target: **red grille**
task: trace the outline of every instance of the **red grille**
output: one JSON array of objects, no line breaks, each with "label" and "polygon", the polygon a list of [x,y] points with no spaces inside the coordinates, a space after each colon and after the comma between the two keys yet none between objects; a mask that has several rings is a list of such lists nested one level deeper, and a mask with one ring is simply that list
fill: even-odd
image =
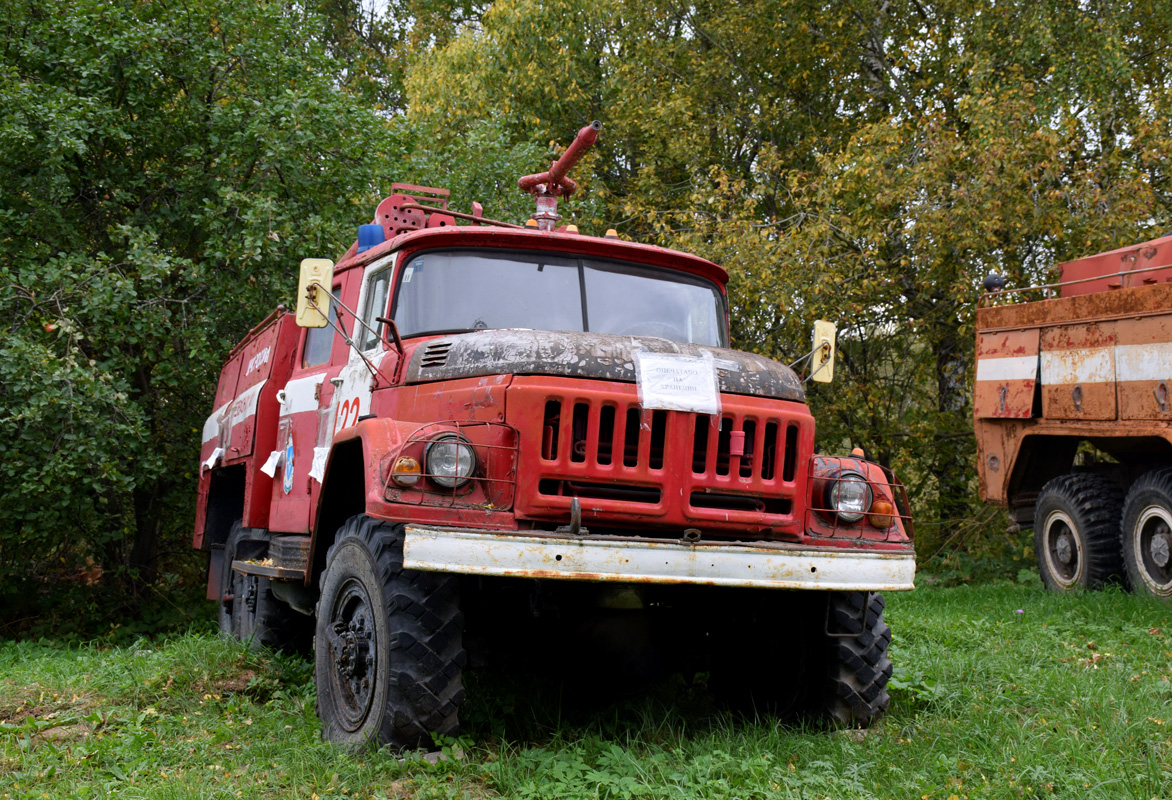
[{"label": "red grille", "polygon": [[[517,378],[510,393],[509,418],[522,433],[517,509],[520,515],[535,518],[561,518],[572,496],[582,498],[584,519],[594,524],[677,526],[736,533],[739,538],[766,538],[779,533],[800,533],[794,510],[805,489],[806,471],[798,468],[800,452],[812,449],[813,425],[805,406],[755,398],[725,396],[723,413],[717,418],[685,412],[641,409],[634,386],[611,386],[597,390],[573,382],[551,378]],[[518,392],[532,382],[534,394]]]}]

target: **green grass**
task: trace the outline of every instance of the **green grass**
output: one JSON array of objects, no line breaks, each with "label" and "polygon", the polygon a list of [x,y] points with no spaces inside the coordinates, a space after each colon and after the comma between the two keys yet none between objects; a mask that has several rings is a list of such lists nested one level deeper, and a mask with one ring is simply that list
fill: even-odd
[{"label": "green grass", "polygon": [[116,648],[8,641],[0,646],[0,798],[83,797],[168,798],[391,798],[410,797],[631,798],[1141,798],[1172,798],[1172,608],[1114,591],[1062,598],[1025,585],[937,588],[888,597],[896,672],[891,713],[873,730],[837,732],[736,717],[716,709],[703,691],[672,680],[643,696],[600,707],[568,685],[470,675],[465,715],[464,759],[433,764],[383,753],[351,755],[318,741],[310,668],[301,660],[254,654],[210,634],[196,633]]}]

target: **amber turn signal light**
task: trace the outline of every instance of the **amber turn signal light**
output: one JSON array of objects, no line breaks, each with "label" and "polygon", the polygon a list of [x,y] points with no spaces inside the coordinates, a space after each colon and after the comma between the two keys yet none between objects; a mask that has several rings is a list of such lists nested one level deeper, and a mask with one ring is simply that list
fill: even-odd
[{"label": "amber turn signal light", "polygon": [[891,502],[880,498],[873,503],[868,514],[868,521],[870,525],[878,529],[886,529],[892,526],[894,520],[895,508]]},{"label": "amber turn signal light", "polygon": [[415,458],[409,457],[400,457],[395,462],[392,468],[391,475],[392,480],[398,485],[404,487],[414,486],[419,481],[422,471],[420,464]]}]

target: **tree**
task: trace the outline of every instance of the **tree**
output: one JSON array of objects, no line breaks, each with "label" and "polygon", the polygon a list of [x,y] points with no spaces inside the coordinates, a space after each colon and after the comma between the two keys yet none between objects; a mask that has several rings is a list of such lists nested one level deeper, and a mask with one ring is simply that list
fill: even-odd
[{"label": "tree", "polygon": [[223,356],[242,334],[291,291],[294,266],[305,255],[333,254],[372,208],[369,168],[396,151],[385,124],[339,88],[343,70],[320,46],[325,22],[314,13],[259,1],[77,0],[55,3],[3,0],[0,91],[0,309],[6,330],[0,340],[0,435],[7,444],[0,481],[0,578],[93,561],[107,570],[130,569],[142,579],[154,578],[161,549],[184,552],[191,525],[200,430]]}]

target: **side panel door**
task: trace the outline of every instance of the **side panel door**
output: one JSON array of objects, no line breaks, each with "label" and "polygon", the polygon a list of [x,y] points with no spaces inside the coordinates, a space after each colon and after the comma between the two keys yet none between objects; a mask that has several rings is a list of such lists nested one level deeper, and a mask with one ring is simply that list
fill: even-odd
[{"label": "side panel door", "polygon": [[1116,322],[1065,325],[1042,329],[1041,338],[1041,371],[1043,414],[1048,419],[1107,420],[1116,419],[1115,355]]},{"label": "side panel door", "polygon": [[1151,317],[1130,319],[1117,321],[1116,367],[1120,419],[1157,420],[1172,420],[1172,314]]},{"label": "side panel door", "polygon": [[[201,472],[214,466],[214,462],[222,458],[225,443],[221,440],[221,424],[230,406],[236,398],[236,389],[242,361],[238,353],[222,369],[215,396],[213,410],[203,425],[200,460],[202,465]],[[222,450],[219,456],[214,452],[218,449]]]},{"label": "side panel door", "polygon": [[1035,329],[978,333],[976,356],[976,374],[974,398],[974,415],[978,418],[1014,418],[1025,419],[1033,416],[1034,397],[1039,368],[1039,330]]}]

